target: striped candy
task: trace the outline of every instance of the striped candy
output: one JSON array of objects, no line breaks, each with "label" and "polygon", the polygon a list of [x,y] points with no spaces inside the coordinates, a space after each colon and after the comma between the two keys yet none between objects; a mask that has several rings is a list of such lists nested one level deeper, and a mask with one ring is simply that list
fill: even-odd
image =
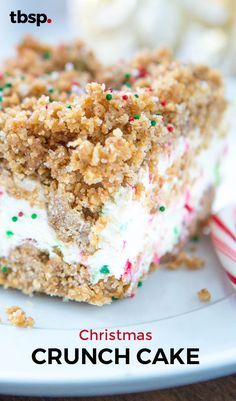
[{"label": "striped candy", "polygon": [[219,258],[232,284],[236,288],[236,204],[223,209],[218,214],[212,215],[211,220],[211,234],[212,240]]}]

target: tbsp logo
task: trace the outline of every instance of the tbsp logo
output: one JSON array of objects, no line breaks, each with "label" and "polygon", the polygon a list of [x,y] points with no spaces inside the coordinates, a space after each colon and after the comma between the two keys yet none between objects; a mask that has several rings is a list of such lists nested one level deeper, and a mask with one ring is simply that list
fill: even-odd
[{"label": "tbsp logo", "polygon": [[47,17],[48,16],[44,13],[31,13],[27,15],[26,13],[22,13],[21,10],[17,10],[17,12],[13,11],[11,11],[9,15],[12,23],[27,23],[35,24],[35,22],[38,27],[42,24],[46,23],[51,23],[52,21],[52,19]]}]

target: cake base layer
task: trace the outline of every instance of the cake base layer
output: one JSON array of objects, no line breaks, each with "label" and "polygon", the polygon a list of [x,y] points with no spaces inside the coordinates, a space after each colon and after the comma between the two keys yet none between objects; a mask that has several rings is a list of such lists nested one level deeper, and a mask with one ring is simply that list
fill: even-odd
[{"label": "cake base layer", "polygon": [[[80,264],[76,265],[67,265],[59,255],[55,258],[50,258],[48,254],[39,250],[32,245],[25,244],[12,250],[7,259],[0,258],[1,265],[7,268],[0,270],[0,284],[9,287],[21,290],[25,293],[30,294],[37,292],[92,304],[97,305],[102,305],[111,303],[113,299],[121,299],[134,293],[138,286],[138,282],[146,277],[140,276],[136,283],[131,282],[127,284],[123,282],[122,278],[118,280],[113,276],[106,279],[102,280],[95,284],[91,284],[89,274],[85,266]],[[208,189],[202,197],[200,210],[188,228],[188,238],[197,233],[202,225],[206,223],[210,214],[214,195],[213,187]],[[185,241],[179,242],[172,253],[162,257],[159,264],[154,266],[150,265],[149,271],[153,270],[153,268],[158,267],[170,260],[176,257],[175,256],[186,243],[187,237]],[[132,283],[132,291],[130,290]]]}]

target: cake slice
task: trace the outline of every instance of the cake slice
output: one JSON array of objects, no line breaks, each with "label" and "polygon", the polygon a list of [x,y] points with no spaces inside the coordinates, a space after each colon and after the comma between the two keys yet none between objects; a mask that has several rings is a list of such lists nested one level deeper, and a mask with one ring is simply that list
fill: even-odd
[{"label": "cake slice", "polygon": [[[107,68],[100,65],[89,51],[76,52],[78,59],[74,56],[73,45],[64,48],[63,61],[57,62],[58,48],[47,47],[51,59],[45,58],[45,46],[28,39],[20,48],[18,56],[6,64],[2,79],[2,109],[0,113],[0,283],[30,293],[38,292],[99,305],[109,303],[113,300],[133,295],[152,267],[174,257],[188,240],[208,218],[219,176],[219,167],[225,152],[225,139],[227,128],[225,115],[226,105],[221,77],[217,72],[202,66],[185,65],[175,61],[164,50],[142,53],[128,63]],[[23,74],[26,91],[19,91]],[[86,53],[89,60],[78,61]],[[12,103],[7,98],[16,99]]]}]

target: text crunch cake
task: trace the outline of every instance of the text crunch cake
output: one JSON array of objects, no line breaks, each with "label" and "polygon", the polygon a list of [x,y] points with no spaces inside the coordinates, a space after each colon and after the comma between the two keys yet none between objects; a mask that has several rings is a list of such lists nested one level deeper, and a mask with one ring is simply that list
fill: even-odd
[{"label": "text crunch cake", "polygon": [[204,66],[187,65],[175,62],[165,50],[143,52],[129,62],[109,67],[103,66],[81,42],[53,47],[39,43],[27,37],[19,47],[16,58],[6,62],[1,74],[0,151],[0,283],[29,293],[38,292],[101,305],[133,294],[151,268],[175,256],[188,239],[209,216],[221,160],[224,156],[226,127],[224,90],[220,75],[215,71]]}]

